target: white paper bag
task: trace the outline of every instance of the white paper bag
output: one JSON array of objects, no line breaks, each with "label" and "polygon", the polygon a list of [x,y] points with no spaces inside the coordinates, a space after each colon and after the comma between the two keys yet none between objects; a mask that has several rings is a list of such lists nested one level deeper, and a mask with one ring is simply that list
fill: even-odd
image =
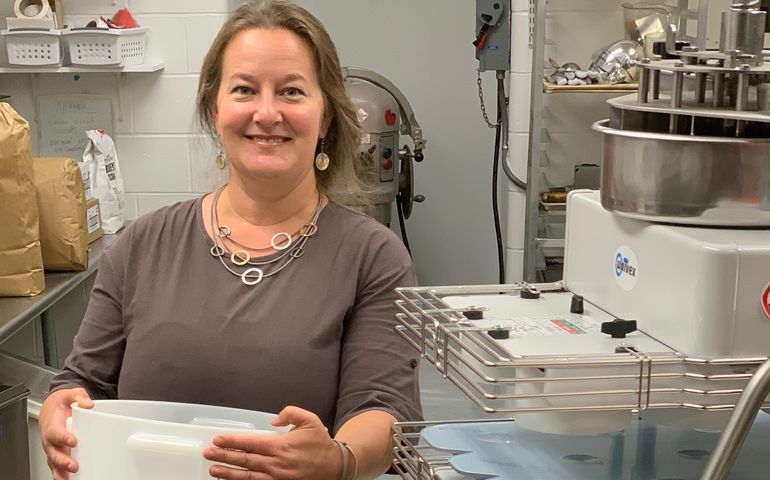
[{"label": "white paper bag", "polygon": [[90,184],[93,197],[98,199],[100,203],[101,217],[103,232],[109,234],[115,233],[125,224],[125,191],[114,143],[110,136],[102,130],[90,130],[86,132],[89,142],[83,154],[83,162],[90,173]]}]

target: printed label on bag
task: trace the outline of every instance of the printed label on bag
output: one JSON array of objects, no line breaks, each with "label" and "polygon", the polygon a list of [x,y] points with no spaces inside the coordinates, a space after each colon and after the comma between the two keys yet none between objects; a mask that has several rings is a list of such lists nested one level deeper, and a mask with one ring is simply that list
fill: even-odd
[{"label": "printed label on bag", "polygon": [[89,235],[100,228],[99,208],[98,206],[94,206],[87,209],[87,228]]},{"label": "printed label on bag", "polygon": [[113,157],[109,156],[105,156],[105,160],[104,165],[107,176],[110,181],[115,181],[116,177],[115,172],[115,166]]},{"label": "printed label on bag", "polygon": [[91,198],[92,194],[90,176],[90,172],[85,164],[81,163],[78,163],[80,169],[83,182],[84,186],[84,192],[86,201]]}]

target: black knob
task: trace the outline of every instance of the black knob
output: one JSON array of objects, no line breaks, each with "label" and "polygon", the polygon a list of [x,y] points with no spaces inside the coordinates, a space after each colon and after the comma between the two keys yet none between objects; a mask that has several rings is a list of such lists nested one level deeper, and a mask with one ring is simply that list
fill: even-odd
[{"label": "black knob", "polygon": [[415,150],[414,157],[414,159],[416,162],[420,162],[424,160],[424,156],[422,152],[422,150]]},{"label": "black knob", "polygon": [[631,320],[615,319],[610,322],[603,322],[601,325],[601,332],[607,334],[611,335],[612,338],[625,338],[627,334],[637,330],[637,324],[636,320]]},{"label": "black knob", "polygon": [[573,294],[571,301],[570,312],[576,314],[584,314],[584,300],[581,295]]},{"label": "black knob", "polygon": [[462,313],[467,319],[472,320],[482,320],[483,318],[483,310],[475,308],[470,308],[462,312]]},{"label": "black knob", "polygon": [[416,195],[412,199],[414,202],[421,203],[425,201],[425,196],[420,194]]},{"label": "black knob", "polygon": [[540,294],[539,290],[533,287],[525,287],[521,289],[520,293],[520,297],[524,299],[536,299],[540,298]]},{"label": "black knob", "polygon": [[386,147],[386,148],[383,149],[383,151],[382,155],[384,159],[390,159],[392,156],[392,149]]},{"label": "black knob", "polygon": [[504,339],[508,339],[510,336],[510,331],[502,327],[498,327],[487,331],[487,333],[491,338],[500,340]]}]

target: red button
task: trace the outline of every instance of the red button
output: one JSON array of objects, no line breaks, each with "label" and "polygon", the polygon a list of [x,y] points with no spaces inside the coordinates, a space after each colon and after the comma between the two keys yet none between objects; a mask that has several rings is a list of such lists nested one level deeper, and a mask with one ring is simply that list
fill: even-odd
[{"label": "red button", "polygon": [[386,109],[384,116],[387,126],[391,126],[395,125],[397,118],[396,114],[390,109]]},{"label": "red button", "polygon": [[393,166],[393,161],[390,159],[384,159],[382,162],[383,169],[386,170],[391,170]]}]

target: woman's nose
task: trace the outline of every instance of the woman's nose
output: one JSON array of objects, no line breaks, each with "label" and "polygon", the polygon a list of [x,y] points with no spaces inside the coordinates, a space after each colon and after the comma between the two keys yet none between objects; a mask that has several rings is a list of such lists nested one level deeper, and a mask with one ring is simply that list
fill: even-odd
[{"label": "woman's nose", "polygon": [[253,116],[253,120],[257,123],[268,125],[277,124],[281,119],[281,114],[279,105],[276,100],[272,95],[260,95],[257,100],[257,104]]}]

